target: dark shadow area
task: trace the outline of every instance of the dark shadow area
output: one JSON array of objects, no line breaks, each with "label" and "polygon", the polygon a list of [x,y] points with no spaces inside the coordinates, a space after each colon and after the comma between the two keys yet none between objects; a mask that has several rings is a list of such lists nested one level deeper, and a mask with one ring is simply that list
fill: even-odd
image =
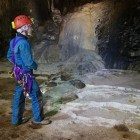
[{"label": "dark shadow area", "polygon": [[69,12],[73,12],[74,10],[74,9],[87,3],[92,3],[90,2],[97,3],[103,1],[101,0],[54,0],[54,7],[60,10],[61,14],[64,15],[68,13]]},{"label": "dark shadow area", "polygon": [[130,69],[134,69],[139,62],[140,64],[140,53],[139,55],[140,48],[137,46],[140,46],[140,25],[139,27],[140,22],[139,13],[139,8],[140,4],[138,1],[134,1],[129,3],[127,10],[124,11],[119,17],[119,18],[115,24],[116,25],[113,25],[109,32],[104,35],[104,31],[105,27],[98,27],[97,30],[99,31],[98,34],[99,43],[98,45],[99,53],[105,62],[105,64],[106,68],[117,69],[125,69],[125,70],[129,68]]}]

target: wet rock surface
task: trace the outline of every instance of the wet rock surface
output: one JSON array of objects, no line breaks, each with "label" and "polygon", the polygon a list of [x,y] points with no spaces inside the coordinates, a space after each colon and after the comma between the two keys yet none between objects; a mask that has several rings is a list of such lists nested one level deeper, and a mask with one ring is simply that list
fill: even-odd
[{"label": "wet rock surface", "polygon": [[63,104],[67,103],[68,102],[72,101],[78,98],[78,96],[76,94],[72,93],[67,93],[65,94],[61,97],[61,99]]},{"label": "wet rock surface", "polygon": [[[34,53],[36,60],[40,63],[47,63],[64,61],[64,63],[67,63],[66,68],[69,65],[78,65],[79,73],[87,73],[94,72],[103,67],[107,68],[122,69],[135,69],[139,70],[139,23],[138,13],[139,11],[139,5],[137,1],[133,2],[129,1],[126,7],[125,2],[121,1],[103,1],[101,2],[87,4],[78,8],[72,13],[62,16],[59,10],[54,10],[53,16],[54,18],[46,23],[44,26],[39,28],[38,37],[38,41],[34,45]],[[77,59],[78,63],[75,63]],[[73,69],[78,69],[74,67]],[[90,56],[89,58],[88,53]]]},{"label": "wet rock surface", "polygon": [[67,73],[62,73],[61,76],[61,80],[63,81],[67,81],[71,79],[72,79],[71,75]]},{"label": "wet rock surface", "polygon": [[[52,138],[50,137],[56,138],[61,135],[61,138],[65,138],[70,139],[72,138],[77,139],[81,138],[82,139],[89,139],[94,138],[98,140],[102,139],[109,140],[113,138],[117,140],[122,139],[128,139],[137,140],[140,138],[139,127],[136,126],[136,124],[139,125],[139,117],[140,107],[139,109],[140,100],[139,95],[140,91],[139,89],[131,88],[131,84],[127,81],[133,80],[138,82],[135,86],[139,87],[138,76],[140,74],[130,71],[123,71],[113,70],[115,71],[104,70],[92,75],[90,73],[87,80],[87,75],[83,76],[84,82],[87,86],[83,89],[72,91],[77,94],[78,98],[75,100],[65,104],[66,105],[61,105],[59,112],[53,117],[54,121],[52,125],[44,128],[40,128],[39,132],[44,133],[46,129],[52,130],[50,135],[46,134],[47,138]],[[116,86],[109,86],[113,81],[116,82]],[[131,75],[133,78],[136,73],[138,79],[131,79]],[[114,81],[114,75],[118,77],[118,81]],[[119,82],[128,83],[128,85],[126,84],[121,87],[123,85]],[[108,79],[112,80],[108,84]],[[130,80],[125,75],[129,76]],[[91,78],[94,82],[94,85],[91,80]],[[131,100],[136,100],[132,103]],[[109,133],[106,133],[106,128]],[[86,83],[90,81],[90,84]],[[87,134],[85,137],[85,133]],[[56,128],[54,129],[51,128]],[[78,129],[78,134],[77,132]]]},{"label": "wet rock surface", "polygon": [[[133,1],[128,1],[128,5],[126,5],[125,1],[124,3],[120,1],[113,4],[110,8],[106,9],[105,11],[105,15],[101,20],[100,18],[99,23],[96,28],[96,32],[98,37],[98,47],[99,53],[102,57],[105,62],[105,64],[106,68],[129,69],[139,69],[140,61],[139,57],[140,55],[140,50],[138,47],[140,42],[138,41],[139,35],[139,23],[140,23],[138,15],[139,11],[139,6],[140,6],[138,1],[132,2]],[[113,22],[111,26],[108,26],[109,22]],[[108,16],[112,16],[111,20]],[[112,9],[112,8],[114,4],[114,9]],[[109,9],[111,11],[113,12],[109,12]]]},{"label": "wet rock surface", "polygon": [[62,71],[66,71],[72,74],[73,75],[75,74],[80,75],[84,75],[86,73],[93,73],[104,68],[104,64],[101,58],[98,54],[95,53],[90,51],[85,51],[87,52],[79,53],[77,54],[72,57],[66,61],[62,63],[63,65],[62,69],[64,70]]},{"label": "wet rock surface", "polygon": [[[10,79],[0,78],[0,86],[6,88],[6,83],[8,83],[9,89],[4,93],[4,98],[0,99],[0,105],[1,106],[0,113],[0,133],[3,134],[1,138],[4,139],[6,138],[11,139],[15,138],[24,139],[34,138],[35,139],[67,139],[89,139],[94,138],[97,140],[103,139],[108,140],[112,140],[112,136],[115,140],[127,138],[131,140],[139,140],[139,106],[140,102],[139,95],[139,81],[140,77],[138,72],[131,71],[115,70],[108,70],[104,69],[95,73],[86,74],[82,75],[72,75],[68,73],[47,74],[45,79],[40,81],[40,87],[43,94],[44,110],[45,116],[50,118],[53,122],[49,125],[45,126],[31,126],[30,121],[18,127],[14,127],[10,125],[11,100],[11,96],[7,95],[8,92],[12,96],[13,81]],[[29,99],[26,103],[26,107],[25,116],[31,116],[31,105]],[[60,79],[62,74],[71,78]],[[3,90],[0,93],[1,94],[0,98],[3,96]],[[9,67],[2,68],[8,70]],[[129,131],[125,131],[128,127]]]},{"label": "wet rock surface", "polygon": [[80,89],[84,88],[86,86],[82,81],[75,79],[76,80],[71,80],[70,83],[77,88]]},{"label": "wet rock surface", "polygon": [[36,40],[33,44],[33,48],[34,56],[37,62],[40,63],[46,63],[55,62],[59,60],[59,49],[57,44],[58,42],[59,34],[60,30],[59,32],[60,25],[52,20],[50,20],[46,22],[44,26],[41,26],[37,28],[36,35],[37,39]]},{"label": "wet rock surface", "polygon": [[[67,80],[70,78],[66,78],[66,74],[65,73],[65,78],[63,77],[62,79],[62,74],[58,75],[56,75],[56,79],[54,75],[54,82],[53,80],[46,82],[41,85],[40,86],[41,90],[43,94],[44,106],[46,106],[48,110],[59,110],[61,104],[69,102],[78,98],[78,96],[74,93],[79,89],[81,89],[85,87],[85,85],[82,81],[78,80]],[[49,105],[49,109],[48,107]],[[63,74],[64,76],[64,73]]]}]

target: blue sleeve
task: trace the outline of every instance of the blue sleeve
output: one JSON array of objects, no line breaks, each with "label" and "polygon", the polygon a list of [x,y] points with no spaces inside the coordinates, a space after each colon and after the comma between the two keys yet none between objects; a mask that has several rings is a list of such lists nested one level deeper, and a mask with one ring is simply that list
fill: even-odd
[{"label": "blue sleeve", "polygon": [[11,63],[12,54],[10,46],[7,53],[7,58]]},{"label": "blue sleeve", "polygon": [[37,68],[37,66],[36,61],[35,63],[32,57],[31,47],[28,42],[23,41],[19,48],[20,50],[20,55],[23,63],[26,68],[27,66],[27,68],[36,70]]},{"label": "blue sleeve", "polygon": [[[14,63],[12,62],[12,56],[13,56],[13,53],[12,53],[11,47],[10,47],[11,45],[9,46],[8,52],[7,52],[7,58],[11,63]],[[11,43],[10,43],[11,44]]]}]

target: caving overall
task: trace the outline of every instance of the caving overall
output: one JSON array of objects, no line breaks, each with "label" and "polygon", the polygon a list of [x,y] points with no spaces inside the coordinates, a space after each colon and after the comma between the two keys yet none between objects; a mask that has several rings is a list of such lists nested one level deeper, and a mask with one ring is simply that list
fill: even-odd
[{"label": "caving overall", "polygon": [[14,92],[13,96],[12,109],[12,124],[17,125],[22,123],[22,120],[25,107],[25,99],[27,94],[29,94],[29,96],[31,99],[32,103],[32,107],[33,121],[37,122],[41,122],[43,119],[43,108],[40,90],[39,87],[39,86],[33,75],[33,69],[35,70],[37,69],[37,65],[33,60],[32,56],[31,47],[28,41],[28,38],[25,36],[19,33],[17,33],[16,37],[10,41],[10,46],[7,55],[7,59],[14,65],[13,69],[13,73],[16,81],[17,83]]}]

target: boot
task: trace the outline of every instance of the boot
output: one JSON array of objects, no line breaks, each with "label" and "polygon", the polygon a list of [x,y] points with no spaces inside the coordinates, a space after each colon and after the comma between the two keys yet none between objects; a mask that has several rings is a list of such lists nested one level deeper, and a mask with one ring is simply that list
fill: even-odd
[{"label": "boot", "polygon": [[40,122],[37,122],[32,120],[31,123],[31,124],[36,125],[46,125],[51,124],[52,121],[48,119],[45,119]]}]

